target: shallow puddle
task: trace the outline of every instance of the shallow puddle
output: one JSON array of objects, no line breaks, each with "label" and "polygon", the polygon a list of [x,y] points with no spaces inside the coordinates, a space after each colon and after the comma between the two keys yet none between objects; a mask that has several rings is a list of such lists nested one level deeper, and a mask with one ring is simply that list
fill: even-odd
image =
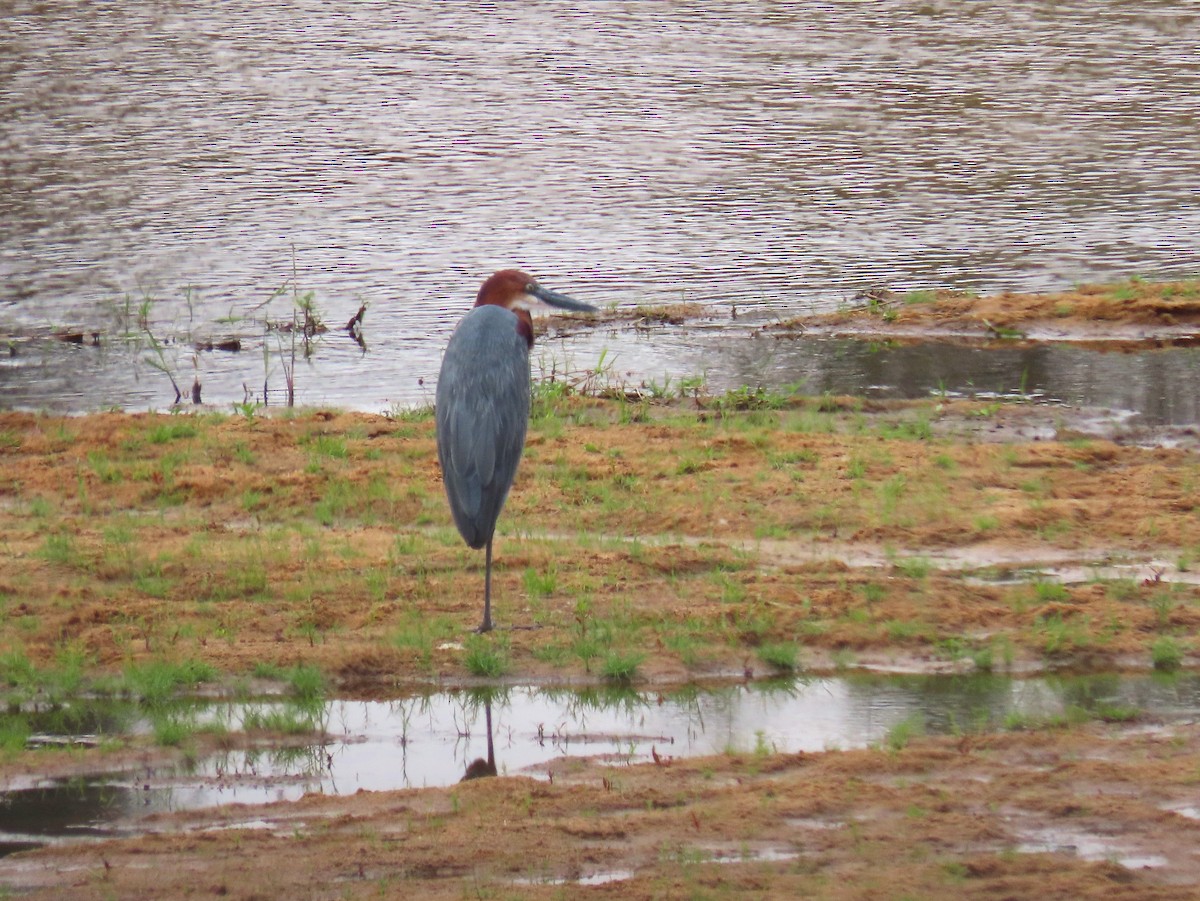
[{"label": "shallow puddle", "polygon": [[[711,390],[724,390],[744,385],[797,386],[806,394],[841,394],[885,398],[919,398],[933,396],[1009,399],[1126,412],[1145,425],[1184,425],[1200,423],[1200,400],[1190,388],[1200,370],[1200,348],[1177,348],[1131,353],[1104,351],[1065,344],[1026,344],[995,348],[933,340],[916,343],[877,342],[820,336],[776,337],[764,333],[753,340],[732,340],[729,330],[721,329],[715,334],[694,336],[691,349],[657,337],[646,349],[682,376],[706,373]],[[627,351],[617,358],[617,368],[653,369],[654,359],[639,361]],[[586,362],[593,337],[580,335],[573,342],[577,358]],[[612,353],[621,351],[608,342]]]},{"label": "shallow puddle", "polygon": [[1200,820],[1200,806],[1183,806],[1165,808],[1185,818],[1195,820]]},{"label": "shallow puddle", "polygon": [[[991,729],[1063,715],[1074,709],[1170,722],[1200,716],[1200,675],[1014,678],[999,676],[906,676],[855,674],[680,690],[668,694],[617,689],[564,690],[523,687],[440,693],[387,702],[336,700],[308,707],[280,700],[183,702],[170,716],[177,722],[240,733],[253,723],[272,722],[310,731],[264,748],[221,751],[183,766],[146,765],[120,772],[103,771],[67,779],[10,777],[0,797],[0,849],[5,853],[42,843],[130,833],[149,827],[138,822],[151,813],[295,800],[307,793],[339,794],[453,784],[468,775],[519,774],[548,779],[565,758],[590,758],[611,766],[732,751],[814,752],[902,740],[907,735]],[[76,725],[97,731],[84,734],[38,733],[33,742],[96,741],[99,735],[146,732],[151,724],[130,703],[76,703],[35,720],[35,728]]]},{"label": "shallow puddle", "polygon": [[[1192,568],[1180,568],[1181,555],[1177,552],[1173,561],[1162,552],[1157,556],[1108,549],[1092,550],[1077,548],[1035,547],[999,542],[984,542],[928,551],[900,550],[872,543],[836,542],[810,540],[785,540],[758,538],[733,545],[757,556],[761,561],[783,566],[835,560],[856,569],[889,568],[906,561],[915,561],[934,570],[964,573],[966,581],[983,584],[1016,584],[1042,582],[1074,584],[1100,580],[1200,584],[1200,572]],[[621,541],[620,536],[604,535],[605,541]]]},{"label": "shallow puddle", "polygon": [[625,869],[617,870],[599,870],[581,875],[576,878],[572,878],[548,876],[544,878],[533,877],[513,879],[513,885],[563,885],[572,884],[584,886],[593,886],[625,881],[632,879],[635,875],[634,871]]},{"label": "shallow puddle", "polygon": [[1129,869],[1159,868],[1169,866],[1169,859],[1161,854],[1146,853],[1130,848],[1118,839],[1110,836],[1104,836],[1081,829],[1065,829],[1058,826],[1025,830],[1022,834],[1023,839],[1016,849],[1019,853],[1066,853],[1091,861],[1112,860]]}]

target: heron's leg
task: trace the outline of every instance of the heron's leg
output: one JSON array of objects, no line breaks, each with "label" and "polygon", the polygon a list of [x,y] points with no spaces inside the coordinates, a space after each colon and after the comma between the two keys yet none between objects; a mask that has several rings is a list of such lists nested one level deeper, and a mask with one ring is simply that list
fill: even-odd
[{"label": "heron's leg", "polygon": [[485,603],[483,620],[477,631],[480,633],[491,631],[493,627],[491,619],[490,610],[491,574],[492,564],[492,537],[489,537],[486,547],[485,578]]}]

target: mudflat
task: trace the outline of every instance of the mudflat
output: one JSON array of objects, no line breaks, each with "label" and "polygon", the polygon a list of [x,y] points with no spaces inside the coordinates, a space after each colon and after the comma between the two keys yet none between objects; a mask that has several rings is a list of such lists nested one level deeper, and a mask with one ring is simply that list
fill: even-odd
[{"label": "mudflat", "polygon": [[[471,636],[482,605],[483,557],[461,545],[442,496],[429,410],[393,417],[326,411],[57,416],[0,413],[0,667],[9,700],[0,781],[44,773],[102,772],[117,757],[193,754],[229,736],[175,736],[169,748],[132,735],[89,749],[26,749],[21,711],[83,692],[138,692],[136,674],[174,667],[216,691],[301,668],[319,672],[328,693],[378,699],[451,685],[620,681],[648,687],[863,667],[934,671],[1156,670],[1165,676],[1200,665],[1200,463],[1194,434],[1082,423],[1074,412],[1015,402],[945,400],[881,403],[850,397],[795,397],[748,389],[717,397],[580,396],[563,384],[538,385],[527,450],[495,542],[494,634]],[[1200,747],[1195,722],[1162,723],[1126,710],[1118,716],[1014,724],[1011,729],[897,737],[877,748],[796,755],[754,752],[613,768],[598,761],[564,761],[547,780],[500,776],[437,789],[378,792],[157,816],[150,834],[40,848],[0,859],[0,884],[35,897],[573,897],[581,891],[613,897],[1011,898],[1193,898],[1200,881]],[[1154,290],[1135,282],[1089,307],[1087,290],[1040,300],[1037,314],[1084,332],[1161,326],[1172,342],[1198,314],[1194,284]],[[851,314],[887,325],[952,314],[986,321],[994,339],[1035,319],[1004,319],[1013,299],[921,298]]]}]

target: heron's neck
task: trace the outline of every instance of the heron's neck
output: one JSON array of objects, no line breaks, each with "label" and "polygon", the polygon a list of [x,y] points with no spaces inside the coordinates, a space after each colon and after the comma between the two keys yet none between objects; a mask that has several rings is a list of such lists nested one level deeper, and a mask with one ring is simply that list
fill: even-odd
[{"label": "heron's neck", "polygon": [[534,342],[534,335],[531,315],[528,311],[522,308],[516,308],[511,311],[517,316],[517,322],[516,326],[518,334],[525,338],[528,346],[532,349]]}]

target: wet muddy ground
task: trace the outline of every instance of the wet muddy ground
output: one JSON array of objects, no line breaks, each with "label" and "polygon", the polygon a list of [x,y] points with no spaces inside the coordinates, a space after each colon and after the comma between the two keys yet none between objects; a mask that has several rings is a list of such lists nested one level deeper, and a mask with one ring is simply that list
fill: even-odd
[{"label": "wet muddy ground", "polygon": [[398,893],[427,897],[578,897],[582,888],[600,897],[707,897],[728,895],[846,898],[910,897],[1194,898],[1200,875],[1200,822],[1196,815],[1197,732],[1193,723],[1168,730],[1098,726],[914,740],[905,747],[790,755],[745,753],[614,768],[584,761],[557,770],[552,781],[525,777],[481,779],[447,788],[363,793],[348,797],[308,796],[294,803],[229,808],[158,818],[152,834],[9,856],[2,867],[7,885],[47,897],[373,897]]},{"label": "wet muddy ground", "polygon": [[[668,686],[707,680],[870,669],[1019,674],[1079,669],[1171,673],[1200,666],[1200,467],[1194,426],[1133,424],[1119,415],[1042,406],[1017,398],[882,401],[744,390],[721,395],[578,397],[561,383],[539,387],[525,460],[500,526],[496,560],[496,634],[470,636],[481,610],[482,559],[461,545],[444,509],[427,411],[390,417],[345,413],[48,416],[0,413],[0,653],[8,701],[0,775],[9,788],[36,774],[99,772],[121,761],[202,754],[209,747],[284,740],[277,721],[250,731],[112,735],[95,747],[29,749],[31,711],[65,705],[82,691],[152,701],[176,689],[253,693],[262,680],[299,693],[318,670],[325,694],[394,699],[417,689],[501,683]],[[569,758],[536,777],[513,775],[439,788],[378,791],[151,816],[147,834],[54,844],[0,860],[0,883],[42,897],[362,897],[399,892],[426,897],[573,897],[581,891],[616,897],[808,896],[833,898],[1046,897],[1194,898],[1200,879],[1200,754],[1195,723],[1124,708],[1075,717],[1015,721],[935,737],[894,729],[873,747],[785,754],[751,740],[737,752],[685,759],[660,748],[648,763]]]},{"label": "wet muddy ground", "polygon": [[916,291],[903,294],[885,290],[867,292],[856,298],[856,302],[836,312],[788,319],[780,327],[818,330],[841,334],[925,340],[940,337],[987,342],[1065,342],[1125,350],[1177,346],[1196,346],[1200,341],[1200,283],[1195,279],[1159,283],[1133,278],[1117,284],[1082,285],[1073,290],[1052,294],[1004,293],[984,298],[962,291]]}]

